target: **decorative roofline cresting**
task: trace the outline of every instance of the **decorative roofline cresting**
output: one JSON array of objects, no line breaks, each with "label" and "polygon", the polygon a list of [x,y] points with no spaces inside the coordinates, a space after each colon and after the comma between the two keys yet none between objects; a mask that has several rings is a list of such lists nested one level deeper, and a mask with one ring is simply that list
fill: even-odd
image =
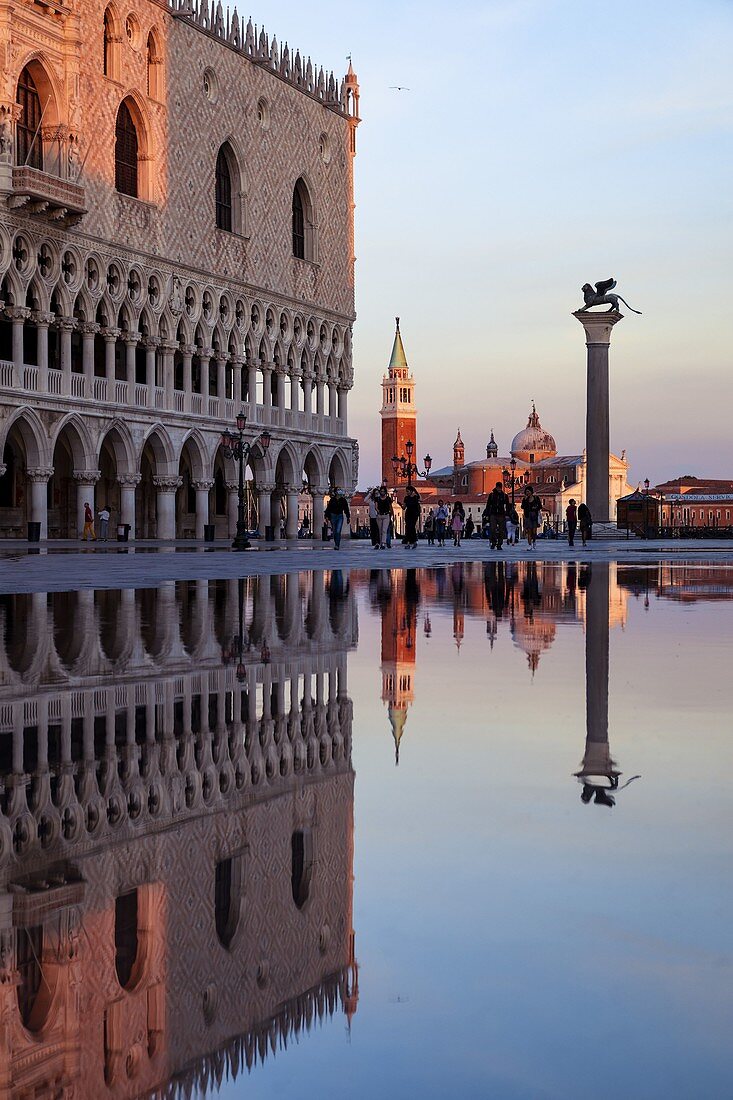
[{"label": "decorative roofline cresting", "polygon": [[258,29],[249,17],[246,28],[236,9],[232,14],[227,6],[226,13],[220,0],[167,0],[167,6],[175,16],[193,25],[272,73],[339,114],[358,121],[358,94],[353,93],[358,86],[351,64],[345,78],[339,81],[334,74],[314,65],[309,57],[304,62],[298,49],[293,56],[287,43],[280,47],[274,34],[271,39],[263,27]]}]

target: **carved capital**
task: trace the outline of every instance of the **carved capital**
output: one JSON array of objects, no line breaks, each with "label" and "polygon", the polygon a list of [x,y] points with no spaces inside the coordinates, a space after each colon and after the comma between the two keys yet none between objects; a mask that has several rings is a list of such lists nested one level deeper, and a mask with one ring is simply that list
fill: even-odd
[{"label": "carved capital", "polygon": [[94,485],[101,479],[101,470],[88,471],[78,470],[73,470],[73,480],[79,484]]},{"label": "carved capital", "polygon": [[30,308],[24,307],[11,307],[7,312],[13,322],[24,322],[30,318],[32,312]]},{"label": "carved capital", "polygon": [[140,341],[142,337],[142,333],[136,332],[124,331],[122,335],[123,340],[126,346],[136,346]]},{"label": "carved capital", "polygon": [[192,357],[197,353],[198,349],[196,345],[184,344],[180,344],[180,350],[182,355]]},{"label": "carved capital", "polygon": [[208,491],[214,486],[214,479],[198,479],[191,481],[191,485],[194,490],[204,490]]},{"label": "carved capital", "polygon": [[47,483],[53,474],[54,472],[54,467],[32,467],[27,469],[26,473],[29,480],[34,483]]},{"label": "carved capital", "polygon": [[237,481],[231,481],[227,480],[225,483],[227,491],[230,493],[238,493],[239,486]]},{"label": "carved capital", "polygon": [[159,490],[163,492],[174,492],[182,485],[183,481],[182,477],[176,476],[155,475],[153,478],[153,485]]},{"label": "carved capital", "polygon": [[266,482],[258,482],[256,486],[258,493],[271,494],[274,492],[275,488],[274,482]]},{"label": "carved capital", "polygon": [[159,337],[151,336],[145,336],[143,339],[143,346],[147,348],[158,348],[162,346],[162,341]]},{"label": "carved capital", "polygon": [[136,473],[127,473],[125,474],[119,474],[116,479],[119,485],[123,487],[136,487],[141,480],[141,475]]},{"label": "carved capital", "polygon": [[106,342],[115,342],[120,335],[120,331],[118,328],[110,327],[102,327],[100,331]]}]

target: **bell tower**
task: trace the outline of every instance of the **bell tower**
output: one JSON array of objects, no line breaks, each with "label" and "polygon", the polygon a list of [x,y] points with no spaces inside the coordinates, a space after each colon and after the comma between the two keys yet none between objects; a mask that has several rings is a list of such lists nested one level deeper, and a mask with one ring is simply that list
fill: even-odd
[{"label": "bell tower", "polygon": [[399,317],[397,317],[395,337],[387,375],[382,378],[383,401],[380,413],[382,420],[382,479],[394,486],[407,480],[393,473],[392,457],[406,455],[405,443],[410,439],[415,445],[414,453],[418,454],[416,444],[416,410],[414,400],[415,383],[408,366],[400,332]]}]

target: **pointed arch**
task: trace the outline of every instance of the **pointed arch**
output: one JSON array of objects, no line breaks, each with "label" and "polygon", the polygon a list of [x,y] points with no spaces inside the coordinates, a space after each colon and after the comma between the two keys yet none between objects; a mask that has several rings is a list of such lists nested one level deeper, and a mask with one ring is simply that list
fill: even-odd
[{"label": "pointed arch", "polygon": [[176,460],[175,448],[165,427],[159,423],[155,423],[146,434],[141,449],[139,467],[142,461],[142,456],[147,448],[151,451],[155,461],[155,475],[174,476],[178,471],[178,464]]},{"label": "pointed arch", "polygon": [[274,459],[276,485],[281,488],[286,485],[299,487],[301,483],[301,475],[299,471],[303,468],[293,445],[288,441],[283,444]]},{"label": "pointed arch", "polygon": [[136,452],[130,429],[122,419],[116,419],[100,437],[97,450],[98,460],[97,466],[100,466],[102,451],[105,446],[110,450],[114,459],[117,475],[137,473]]},{"label": "pointed arch", "polygon": [[157,27],[153,26],[148,33],[146,49],[147,83],[147,93],[150,98],[160,101],[163,97],[163,54],[160,45]]},{"label": "pointed arch", "polygon": [[51,454],[47,435],[39,416],[32,407],[25,405],[19,408],[9,417],[0,430],[0,455],[2,455],[7,444],[10,433],[14,430],[21,440],[25,456],[27,468],[40,467],[49,467],[51,463]]},{"label": "pointed arch", "polygon": [[50,137],[43,138],[44,133],[51,134],[60,121],[58,107],[60,98],[51,76],[52,68],[42,54],[36,53],[27,58],[20,72],[16,88],[16,101],[20,107],[20,116],[16,124],[16,164],[20,167],[25,165],[60,176],[62,167],[57,143]]},{"label": "pointed arch", "polygon": [[120,61],[120,46],[122,39],[122,30],[120,18],[115,5],[111,3],[106,7],[103,18],[103,60],[102,69],[104,76],[116,81],[119,77]]},{"label": "pointed arch", "polygon": [[150,128],[146,110],[138,101],[135,92],[124,97],[118,108],[115,130],[115,188],[119,193],[146,200],[152,200],[152,183],[153,175],[151,164]]},{"label": "pointed arch", "polygon": [[215,224],[217,228],[226,232],[242,234],[244,229],[243,206],[243,180],[241,166],[242,161],[232,138],[228,138],[220,147],[217,153],[215,168]]},{"label": "pointed arch", "polygon": [[178,466],[186,453],[191,469],[193,479],[202,479],[210,477],[210,464],[208,450],[203,437],[198,429],[193,429],[185,436],[181,449]]},{"label": "pointed arch", "polygon": [[89,472],[95,471],[97,467],[96,453],[94,443],[86,424],[80,415],[75,413],[70,413],[61,420],[57,426],[50,443],[52,457],[62,435],[66,437],[72,457],[74,470]]}]

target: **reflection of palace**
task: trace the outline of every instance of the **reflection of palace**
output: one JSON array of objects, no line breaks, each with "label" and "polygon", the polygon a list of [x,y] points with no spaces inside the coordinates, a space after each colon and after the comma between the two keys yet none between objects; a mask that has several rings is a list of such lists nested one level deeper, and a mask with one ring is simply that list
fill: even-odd
[{"label": "reflection of palace", "polygon": [[684,602],[733,600],[733,570],[725,566],[696,565],[688,566],[684,564],[659,562],[646,565],[618,565],[618,585],[637,597],[644,596],[647,603],[650,596]]},{"label": "reflection of palace", "polygon": [[1,597],[0,603],[0,997],[0,1097],[66,1094],[136,1096],[177,1083],[186,1091],[248,1066],[341,1006],[349,1019],[359,998],[352,921],[353,812],[352,711],[346,683],[347,651],[355,646],[357,626],[353,597],[338,575],[306,575],[170,585],[154,590]]}]

